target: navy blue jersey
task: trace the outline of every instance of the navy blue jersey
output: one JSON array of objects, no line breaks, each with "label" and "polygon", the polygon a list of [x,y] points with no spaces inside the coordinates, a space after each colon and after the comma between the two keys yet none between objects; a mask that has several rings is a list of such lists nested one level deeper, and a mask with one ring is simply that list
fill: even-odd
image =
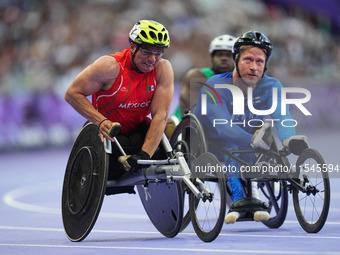
[{"label": "navy blue jersey", "polygon": [[[266,76],[262,79],[254,90],[252,99],[253,105],[256,110],[267,110],[271,108],[273,103],[273,87],[277,87],[277,106],[275,111],[270,115],[271,119],[264,115],[258,115],[251,112],[248,106],[247,99],[247,95],[244,95],[244,115],[233,115],[233,105],[234,101],[233,96],[230,90],[225,88],[215,88],[215,84],[233,84],[232,72],[212,76],[206,83],[208,85],[214,88],[221,99],[221,106],[217,96],[208,86],[202,87],[194,113],[203,125],[208,141],[213,143],[217,146],[226,150],[237,149],[250,149],[251,139],[256,128],[253,126],[259,126],[265,122],[269,122],[272,126],[276,126],[279,138],[282,142],[295,134],[295,130],[294,123],[290,122],[292,118],[290,114],[288,104],[286,107],[286,115],[281,115],[281,91],[282,85],[277,79]],[[206,114],[202,114],[201,110],[202,104],[202,94],[206,94],[207,107],[206,108]],[[210,92],[210,96],[206,91]],[[285,123],[282,125],[282,120]],[[224,122],[226,124],[220,124]]]}]

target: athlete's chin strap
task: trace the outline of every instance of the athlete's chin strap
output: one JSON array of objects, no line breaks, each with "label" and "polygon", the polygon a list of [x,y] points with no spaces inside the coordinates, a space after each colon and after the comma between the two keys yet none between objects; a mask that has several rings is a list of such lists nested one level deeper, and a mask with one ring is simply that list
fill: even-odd
[{"label": "athlete's chin strap", "polygon": [[139,49],[140,49],[140,45],[136,44],[137,45],[136,49],[132,55],[131,61],[134,66],[134,67],[136,70],[136,72],[141,73],[142,73],[138,68],[134,61],[135,56]]}]

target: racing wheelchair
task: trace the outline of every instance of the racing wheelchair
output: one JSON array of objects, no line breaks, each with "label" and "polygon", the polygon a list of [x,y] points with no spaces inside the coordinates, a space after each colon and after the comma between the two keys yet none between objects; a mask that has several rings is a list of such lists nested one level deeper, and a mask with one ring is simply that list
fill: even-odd
[{"label": "racing wheelchair", "polygon": [[[195,170],[197,166],[207,165],[214,166],[220,163],[216,157],[208,151],[208,147],[216,149],[238,161],[244,169],[252,169],[250,175],[247,171],[241,172],[241,177],[244,193],[246,197],[251,199],[251,182],[256,182],[261,198],[264,203],[261,205],[263,209],[267,210],[271,217],[268,221],[262,221],[268,228],[279,228],[284,222],[287,214],[289,193],[292,194],[293,203],[296,216],[301,227],[308,233],[316,233],[320,231],[325,224],[328,214],[330,203],[330,183],[327,169],[327,165],[318,151],[309,147],[306,141],[298,136],[292,137],[289,144],[289,148],[284,148],[279,150],[271,133],[269,133],[270,150],[265,150],[261,149],[247,150],[227,151],[217,147],[212,143],[207,142],[202,126],[196,116],[188,112],[177,126],[171,136],[170,143],[174,151],[178,151],[182,152],[190,168]],[[196,222],[198,213],[192,214],[193,207],[197,210],[201,207],[201,201],[195,200],[194,195],[184,186],[184,200],[189,194],[189,202],[190,210],[185,207],[181,230],[182,232],[192,219],[194,230],[198,229]],[[232,195],[228,181],[225,174],[219,178],[224,178],[227,194],[227,205],[231,206]],[[255,154],[255,164],[250,164],[243,160],[240,155],[249,153]],[[249,212],[244,217],[237,219],[240,221],[253,220],[253,213],[256,211],[248,208]],[[288,157],[291,153],[297,156],[297,160],[295,165],[290,163]],[[199,174],[192,170],[192,176],[200,176],[200,179],[205,180]],[[214,181],[213,177],[209,181]]]},{"label": "racing wheelchair", "polygon": [[[173,237],[177,235],[181,228],[183,216],[183,185],[192,194],[190,211],[193,222],[196,226],[195,232],[202,241],[211,242],[218,236],[222,227],[226,208],[226,188],[223,175],[216,173],[209,177],[214,180],[212,188],[208,186],[209,182],[202,181],[196,176],[192,176],[190,170],[182,152],[173,152],[167,138],[163,135],[162,144],[168,157],[161,160],[139,160],[138,163],[149,165],[136,173],[127,172],[116,180],[108,180],[108,172],[111,167],[113,171],[115,167],[109,165],[109,158],[112,151],[112,146],[117,146],[123,155],[126,154],[116,138],[115,143],[111,145],[111,141],[104,139],[104,144],[100,139],[97,126],[89,122],[81,130],[74,143],[68,160],[64,177],[62,196],[62,217],[65,233],[70,240],[75,242],[84,240],[91,231],[99,214],[107,188],[122,188],[136,185],[143,206],[149,218],[158,231],[166,237]],[[196,209],[197,200],[205,205],[205,211]],[[110,136],[114,138],[119,130],[119,126],[110,131]],[[204,214],[203,220],[199,217]]]}]

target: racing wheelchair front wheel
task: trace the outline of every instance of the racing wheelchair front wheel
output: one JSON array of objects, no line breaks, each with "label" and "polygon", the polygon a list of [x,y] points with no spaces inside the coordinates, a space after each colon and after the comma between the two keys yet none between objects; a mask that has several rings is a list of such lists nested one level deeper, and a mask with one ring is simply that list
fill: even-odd
[{"label": "racing wheelchair front wheel", "polygon": [[203,182],[206,188],[208,188],[211,193],[205,195],[203,198],[197,199],[193,193],[189,193],[189,208],[192,224],[197,235],[203,242],[210,242],[216,239],[222,228],[226,211],[226,196],[227,196],[225,175],[221,170],[223,168],[217,158],[212,153],[204,153],[198,157],[194,164],[192,172],[192,179],[194,184],[197,183],[197,178]]},{"label": "racing wheelchair front wheel", "polygon": [[[175,153],[179,151],[183,153],[186,160],[190,168],[191,168],[198,156],[207,151],[207,147],[202,126],[201,125],[195,115],[189,113],[183,117],[182,121],[177,125],[170,139],[170,143]],[[181,184],[183,191],[184,209],[182,225],[180,231],[182,231],[187,227],[191,220],[190,217],[188,198],[186,194],[189,190],[183,182]]]},{"label": "racing wheelchair front wheel", "polygon": [[299,181],[299,184],[303,187],[302,191],[297,188],[293,188],[293,199],[295,212],[300,225],[307,233],[316,233],[321,230],[325,223],[328,215],[330,203],[330,185],[327,167],[323,158],[316,150],[308,148],[304,150],[298,158],[296,165],[296,176]]},{"label": "racing wheelchair front wheel", "polygon": [[64,178],[62,196],[62,218],[65,232],[68,238],[73,242],[82,241],[91,231],[96,221],[100,211],[105,193],[108,173],[108,156],[105,151],[102,143],[98,135],[98,127],[91,123],[87,123],[83,128],[74,142],[67,165]]}]

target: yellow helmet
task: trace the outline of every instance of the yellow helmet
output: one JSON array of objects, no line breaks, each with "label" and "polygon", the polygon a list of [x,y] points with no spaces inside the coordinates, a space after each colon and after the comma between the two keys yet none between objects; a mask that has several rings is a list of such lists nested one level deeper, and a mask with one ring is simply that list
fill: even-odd
[{"label": "yellow helmet", "polygon": [[170,41],[169,34],[166,28],[161,24],[155,21],[151,20],[139,20],[134,26],[131,30],[129,34],[129,39],[134,42],[140,45],[144,44],[151,45],[157,47],[164,48],[168,48],[170,44]]}]

